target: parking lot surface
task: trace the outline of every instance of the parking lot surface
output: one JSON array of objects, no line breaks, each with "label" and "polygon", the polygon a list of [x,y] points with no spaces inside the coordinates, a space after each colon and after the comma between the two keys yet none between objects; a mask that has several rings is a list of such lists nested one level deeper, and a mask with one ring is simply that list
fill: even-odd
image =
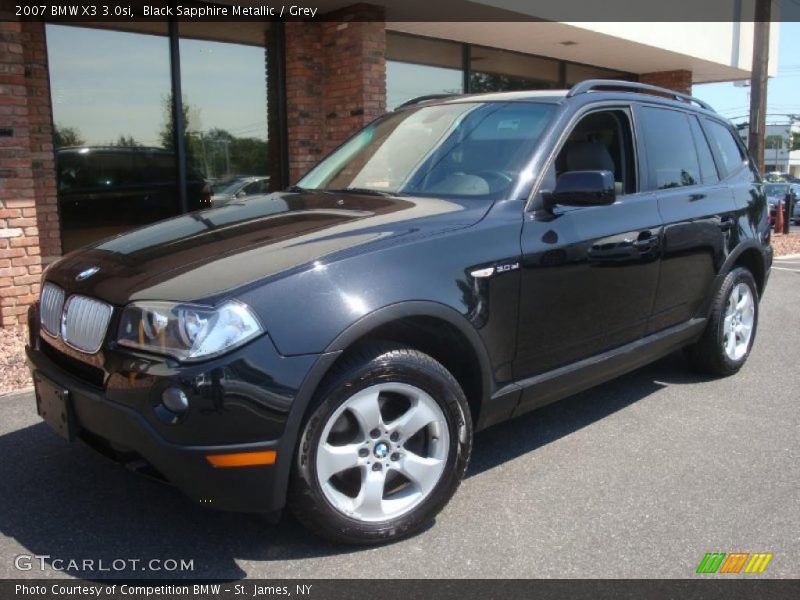
[{"label": "parking lot surface", "polygon": [[[0,577],[150,577],[173,576],[202,578],[453,577],[617,577],[691,577],[706,552],[772,552],[774,556],[762,577],[800,577],[800,304],[800,260],[777,262],[763,301],[756,343],[748,363],[738,375],[718,381],[689,373],[679,353],[631,374],[477,435],[472,465],[458,493],[433,526],[416,537],[385,547],[362,549],[333,546],[314,537],[288,516],[273,526],[256,516],[218,513],[196,507],[171,488],[134,475],[76,445],[67,445],[36,417],[32,393],[0,397]],[[53,570],[52,559],[102,560],[107,567],[116,559],[191,559],[194,569],[185,572],[123,571]],[[48,555],[46,571],[15,569],[15,556]]]}]

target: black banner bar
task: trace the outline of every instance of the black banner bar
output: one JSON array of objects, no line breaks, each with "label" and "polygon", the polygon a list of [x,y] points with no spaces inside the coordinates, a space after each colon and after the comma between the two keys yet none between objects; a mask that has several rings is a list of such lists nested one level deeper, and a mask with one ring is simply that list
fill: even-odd
[{"label": "black banner bar", "polygon": [[57,580],[49,579],[0,581],[0,598],[6,600],[28,598],[39,600],[82,600],[93,598],[100,600],[206,599],[255,599],[290,598],[306,600],[407,600],[412,599],[461,600],[508,600],[516,598],[565,600],[638,599],[701,600],[736,600],[740,599],[779,600],[800,596],[800,580],[704,579],[699,576],[692,580],[276,580],[206,581],[157,580],[89,582],[77,580]]},{"label": "black banner bar", "polygon": [[[592,22],[747,22],[755,19],[755,0],[602,0],[466,0],[366,0],[296,0],[287,2],[263,0],[218,0],[211,2],[166,0],[0,0],[0,20],[18,19],[68,23],[152,21],[170,20],[219,22],[224,21],[251,21],[255,22],[300,20],[319,21],[354,21],[375,19],[375,11],[356,9],[368,3],[381,8],[388,22],[416,21],[433,22],[514,22],[537,21]],[[770,19],[774,21],[800,21],[800,1],[784,0],[774,3]]]}]

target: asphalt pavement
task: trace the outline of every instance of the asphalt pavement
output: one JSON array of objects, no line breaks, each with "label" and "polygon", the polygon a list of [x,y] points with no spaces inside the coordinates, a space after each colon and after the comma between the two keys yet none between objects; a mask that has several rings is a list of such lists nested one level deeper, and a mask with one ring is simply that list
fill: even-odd
[{"label": "asphalt pavement", "polygon": [[[800,376],[800,260],[778,262],[763,301],[757,339],[748,363],[737,376],[712,380],[689,372],[680,353],[604,385],[478,434],[470,470],[458,493],[433,526],[413,538],[389,546],[367,549],[341,548],[316,539],[289,516],[273,526],[256,516],[218,513],[192,505],[172,488],[130,473],[78,445],[67,445],[37,418],[31,393],[0,398],[0,577],[145,577],[176,576],[201,578],[454,577],[600,577],[695,577],[695,570],[706,552],[768,552],[774,555],[762,577],[800,577]],[[192,560],[191,571],[159,573],[130,560]],[[107,571],[83,569],[82,560],[101,561]],[[43,573],[33,556],[47,556]],[[121,559],[128,561],[123,571],[110,568]]]}]

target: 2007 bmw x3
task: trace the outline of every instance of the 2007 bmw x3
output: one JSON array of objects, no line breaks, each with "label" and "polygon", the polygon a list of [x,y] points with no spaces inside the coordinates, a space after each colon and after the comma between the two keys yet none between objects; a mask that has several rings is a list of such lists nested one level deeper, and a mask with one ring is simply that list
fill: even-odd
[{"label": "2007 bmw x3", "polygon": [[417,532],[444,507],[456,490],[469,462],[474,432],[602,382],[683,347],[692,365],[719,376],[736,373],[747,359],[755,337],[759,306],[772,262],[766,198],[759,177],[735,131],[708,106],[689,96],[633,82],[585,81],[568,91],[520,92],[429,99],[409,104],[373,122],[319,163],[295,187],[164,221],[67,255],[45,271],[39,304],[32,306],[28,358],[35,381],[39,414],[67,439],[79,439],[129,464],[145,465],[201,504],[222,509],[275,513],[287,505],[315,532],[344,543],[377,543]]}]

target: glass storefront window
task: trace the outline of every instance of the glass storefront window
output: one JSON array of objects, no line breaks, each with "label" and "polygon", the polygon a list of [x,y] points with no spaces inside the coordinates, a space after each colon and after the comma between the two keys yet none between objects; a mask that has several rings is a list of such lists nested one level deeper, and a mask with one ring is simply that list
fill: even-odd
[{"label": "glass storefront window", "polygon": [[472,46],[470,54],[470,93],[505,91],[547,89],[559,88],[559,62],[555,60],[486,47]]},{"label": "glass storefront window", "polygon": [[[239,197],[266,192],[270,186],[270,176],[267,111],[266,58],[263,29],[261,33],[261,45],[238,44],[207,39],[191,39],[187,37],[193,34],[204,35],[205,31],[190,23],[181,24],[180,54],[181,60],[181,81],[185,126],[185,149],[190,211],[192,206],[192,181],[204,180],[212,186],[212,203],[216,204]],[[215,30],[215,38],[223,37],[224,32],[240,25],[232,23],[220,23]]]},{"label": "glass storefront window", "polygon": [[444,40],[437,40],[387,33],[387,57],[386,70],[387,92],[387,109],[391,110],[411,99],[430,94],[463,93],[462,45]]},{"label": "glass storefront window", "polygon": [[[166,36],[55,25],[48,24],[46,29],[54,127],[57,185],[63,251],[68,252],[95,241],[179,213],[174,152],[170,148],[173,136],[169,105],[171,89],[168,40]],[[166,33],[166,24],[151,24],[151,28]]]}]

